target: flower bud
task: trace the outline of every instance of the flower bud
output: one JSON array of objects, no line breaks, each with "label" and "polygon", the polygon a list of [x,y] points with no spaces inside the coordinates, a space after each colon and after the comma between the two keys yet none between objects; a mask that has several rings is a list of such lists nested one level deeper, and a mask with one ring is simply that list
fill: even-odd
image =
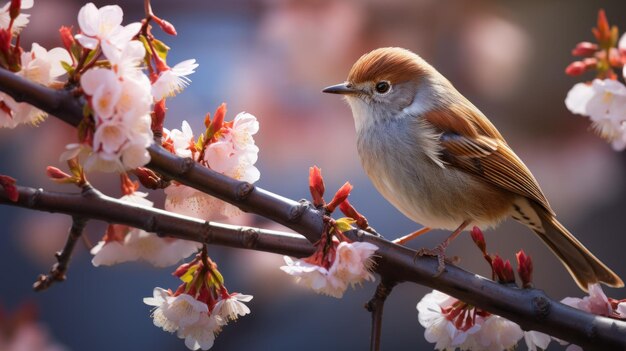
[{"label": "flower bud", "polygon": [[133,172],[137,177],[140,183],[145,187],[149,189],[158,189],[162,187],[164,182],[162,184],[160,176],[157,173],[150,169],[143,167],[137,167]]},{"label": "flower bud", "polygon": [[593,43],[587,42],[581,42],[576,45],[576,46],[572,51],[572,55],[575,56],[591,56],[595,54],[595,52],[599,50],[599,49],[598,45]]},{"label": "flower bud", "polygon": [[11,2],[9,10],[10,18],[13,19],[17,18],[19,16],[21,8],[21,0],[11,0]]},{"label": "flower bud", "polygon": [[339,204],[346,200],[350,193],[353,187],[352,186],[349,182],[346,182],[336,193],[330,203],[326,205],[326,210],[329,212],[333,212]]},{"label": "flower bud", "polygon": [[74,178],[70,175],[62,171],[58,168],[52,166],[48,166],[46,169],[46,174],[49,178],[58,183],[71,183],[73,179]]},{"label": "flower bud", "polygon": [[496,254],[492,261],[492,269],[495,277],[497,277],[497,281],[501,283],[511,283],[515,281],[513,272],[512,267],[509,260],[503,261],[501,257]]},{"label": "flower bud", "polygon": [[157,23],[160,27],[165,33],[170,35],[175,36],[177,35],[177,32],[174,26],[169,22],[165,20],[161,19],[158,20]]},{"label": "flower bud", "polygon": [[518,265],[517,272],[520,277],[522,284],[524,288],[528,288],[532,287],[532,280],[533,266],[532,261],[530,256],[527,256],[523,250],[520,250],[516,255]]},{"label": "flower bud", "polygon": [[16,181],[15,179],[9,176],[4,175],[0,175],[0,187],[3,188],[6,195],[11,201],[16,202],[18,201],[19,195],[18,191],[15,185]]},{"label": "flower bud", "polygon": [[226,105],[227,104],[223,102],[217,109],[214,116],[213,120],[210,125],[211,131],[214,133],[218,132],[223,127],[225,115],[227,111]]},{"label": "flower bud", "polygon": [[312,198],[313,204],[317,207],[325,205],[325,200],[324,202],[323,196],[325,191],[325,187],[323,179],[321,173],[321,169],[315,166],[309,168],[309,187]]},{"label": "flower bud", "polygon": [[72,29],[71,27],[61,26],[59,30],[63,45],[66,50],[71,53],[73,52],[72,50],[73,46],[76,42],[72,33]]},{"label": "flower bud", "polygon": [[483,233],[477,226],[474,226],[471,231],[471,237],[474,242],[484,255],[486,254],[486,244]]},{"label": "flower bud", "polygon": [[569,64],[565,70],[565,73],[570,76],[577,76],[581,75],[586,72],[587,69],[585,64],[581,61],[576,61]]}]

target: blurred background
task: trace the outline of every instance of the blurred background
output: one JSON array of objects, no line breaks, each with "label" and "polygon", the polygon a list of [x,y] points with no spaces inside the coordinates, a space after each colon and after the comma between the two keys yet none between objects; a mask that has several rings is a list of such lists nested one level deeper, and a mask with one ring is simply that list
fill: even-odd
[{"label": "blurred background", "polygon": [[[578,41],[593,40],[590,29],[595,24],[598,8],[606,9],[610,23],[626,30],[625,1],[576,1],[328,0],[177,0],[152,0],[155,14],[175,24],[179,37],[168,37],[155,28],[157,36],[171,46],[170,65],[194,57],[200,64],[189,88],[168,102],[167,128],[179,128],[183,118],[198,132],[206,112],[213,112],[221,102],[228,102],[228,120],[242,110],[256,115],[262,127],[255,138],[259,148],[260,186],[293,199],[308,198],[308,166],[321,166],[330,193],[348,179],[355,187],[350,200],[386,238],[395,238],[420,228],[398,212],[377,193],[362,170],[355,147],[355,133],[349,108],[339,97],[320,93],[323,87],[344,81],[353,62],[369,50],[383,46],[400,46],[411,49],[431,63],[492,120],[534,174],[561,220],[586,246],[621,276],[626,278],[624,215],[626,211],[626,154],[617,152],[590,131],[588,119],[568,113],[563,101],[569,89],[579,80],[564,75],[564,68],[572,61],[570,51]],[[158,270],[137,263],[94,269],[86,246],[77,247],[66,281],[38,294],[30,289],[37,275],[49,271],[54,252],[62,247],[70,220],[65,216],[0,206],[0,318],[27,304],[55,341],[69,350],[186,350],[182,341],[151,325],[150,308],[141,302],[157,286],[174,289],[178,284],[170,269]],[[210,254],[219,265],[229,290],[255,295],[249,305],[254,313],[223,329],[212,350],[364,350],[369,344],[370,316],[362,307],[374,291],[374,283],[348,292],[341,300],[317,295],[298,287],[277,268],[283,263],[281,256],[210,246]],[[21,185],[68,191],[76,189],[54,185],[43,174],[47,165],[63,166],[57,160],[65,144],[74,141],[76,131],[51,117],[38,128],[23,126],[13,130],[0,129],[0,173],[15,177]],[[528,229],[510,221],[486,233],[488,250],[511,260],[521,247],[535,260],[535,284],[556,299],[582,295],[559,262]],[[429,288],[404,283],[394,290],[385,307],[382,347],[386,350],[430,350],[434,346],[425,342],[415,307]],[[75,0],[49,1],[37,0],[21,41],[27,50],[34,40],[47,48],[61,45],[56,28],[62,25],[76,25],[76,15],[84,2]],[[467,234],[454,241],[447,253],[462,257],[461,267],[485,276],[490,272]],[[120,197],[117,177],[94,174],[90,180],[108,195]],[[125,23],[142,19],[142,0],[116,2],[125,10]],[[410,243],[412,247],[434,247],[449,233],[435,232]],[[249,216],[232,219],[233,223],[278,228],[262,219]],[[93,243],[103,235],[105,224],[93,222],[86,233]],[[605,288],[608,296],[626,299],[625,291]],[[163,197],[156,193],[149,197],[162,207]],[[98,7],[114,2],[93,1]],[[553,343],[549,349],[562,349]]]}]

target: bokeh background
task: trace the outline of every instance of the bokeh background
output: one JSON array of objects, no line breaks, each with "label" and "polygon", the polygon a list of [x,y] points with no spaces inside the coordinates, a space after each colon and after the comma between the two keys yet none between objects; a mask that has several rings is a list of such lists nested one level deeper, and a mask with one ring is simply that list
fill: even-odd
[{"label": "bokeh background", "polygon": [[[380,46],[402,46],[417,52],[450,79],[460,91],[484,111],[534,173],[560,219],[593,252],[620,275],[626,278],[624,215],[626,211],[626,158],[589,131],[588,119],[569,114],[563,103],[566,93],[577,80],[564,75],[564,69],[571,60],[570,51],[579,40],[591,40],[598,8],[606,8],[610,22],[626,30],[626,3],[622,1],[587,1],[319,0],[177,0],[153,0],[154,12],[177,26],[178,37],[159,36],[171,47],[170,64],[194,57],[200,65],[189,88],[169,102],[167,128],[179,128],[183,118],[199,131],[205,114],[227,101],[230,118],[242,110],[257,115],[262,127],[256,138],[260,151],[258,165],[262,176],[257,185],[294,199],[308,197],[308,167],[315,164],[322,168],[330,192],[348,179],[355,187],[350,199],[377,230],[392,239],[419,228],[388,204],[374,189],[361,168],[356,151],[353,121],[348,107],[339,97],[321,94],[321,88],[344,80],[353,62],[362,54]],[[86,246],[78,247],[67,281],[39,294],[30,289],[38,273],[48,272],[55,251],[61,248],[70,220],[65,216],[0,206],[0,317],[26,304],[35,304],[39,318],[56,341],[70,350],[186,350],[182,341],[152,326],[149,307],[141,302],[156,286],[174,288],[179,284],[170,274],[172,269],[157,270],[137,263],[94,269]],[[282,256],[210,246],[210,253],[220,266],[230,290],[253,294],[252,314],[225,328],[212,350],[362,350],[368,347],[370,315],[362,308],[374,290],[374,283],[349,292],[340,300],[316,295],[294,285],[279,269]],[[0,131],[0,174],[11,174],[23,185],[68,191],[75,189],[57,186],[44,177],[45,166],[55,165],[64,145],[75,139],[75,131],[52,117],[37,128],[27,127]],[[511,260],[521,247],[535,259],[535,284],[556,299],[582,295],[559,262],[528,229],[510,221],[486,233],[489,250]],[[383,331],[383,350],[432,350],[423,337],[423,329],[418,323],[415,305],[429,289],[404,283],[396,288],[387,303]],[[83,0],[37,0],[21,42],[28,48],[33,40],[48,48],[60,45],[57,27],[76,24],[76,16]],[[461,267],[488,276],[488,268],[466,234],[454,242],[448,253],[462,257]],[[93,175],[91,181],[111,196],[120,196],[116,176]],[[118,1],[125,11],[125,23],[142,18],[142,1]],[[437,231],[409,244],[413,247],[433,247],[448,234]],[[273,224],[252,216],[236,218],[232,222],[276,228]],[[93,243],[99,239],[105,227],[103,223],[91,223],[86,234]],[[626,298],[623,290],[604,289],[611,297]],[[152,193],[151,199],[162,207],[163,196]],[[94,1],[99,7],[113,1]]]}]

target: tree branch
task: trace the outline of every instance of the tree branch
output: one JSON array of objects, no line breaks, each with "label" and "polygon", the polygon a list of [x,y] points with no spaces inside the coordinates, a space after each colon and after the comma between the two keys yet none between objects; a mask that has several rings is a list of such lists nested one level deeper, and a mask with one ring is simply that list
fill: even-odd
[{"label": "tree branch", "polygon": [[[383,277],[393,277],[399,281],[409,281],[428,286],[517,323],[525,330],[537,330],[571,342],[588,349],[626,349],[626,322],[597,316],[575,309],[552,300],[540,290],[509,288],[451,265],[436,279],[437,261],[429,257],[419,257],[414,260],[415,251],[394,244],[384,239],[359,230],[354,230],[346,233],[350,239],[369,242],[379,247],[377,272]],[[239,207],[243,210],[255,213],[282,224],[302,234],[311,242],[318,240],[322,231],[322,213],[306,203],[298,203],[249,184],[232,179],[196,164],[190,159],[184,159],[171,154],[156,144],[148,148],[152,159],[148,167],[182,183],[207,193]],[[152,209],[170,217],[164,224],[155,219],[143,224],[141,217],[129,218],[125,207],[107,208],[106,215],[102,210],[94,212],[93,204],[73,205],[77,198],[62,194],[62,203],[40,202],[45,192],[19,188],[44,207],[38,208],[18,202],[24,207],[82,215],[90,212],[94,218],[121,223],[182,238],[182,232],[187,240],[204,241],[211,236],[202,231],[191,233],[189,227],[206,226],[204,222],[170,214],[160,210]],[[27,102],[75,126],[82,120],[82,104],[67,91],[58,91],[40,86],[10,72],[0,69],[0,90],[10,95],[18,101]],[[275,237],[271,242],[252,249],[283,253],[296,247],[305,255],[302,239],[281,241]],[[240,241],[223,235],[217,244],[238,247]],[[266,236],[259,234],[258,239]]]},{"label": "tree branch", "polygon": [[66,280],[66,274],[73,251],[76,243],[81,236],[87,221],[84,217],[72,216],[72,222],[65,245],[62,251],[56,253],[57,263],[54,264],[49,274],[39,276],[33,286],[34,290],[39,291],[46,289],[55,282],[60,282]]},{"label": "tree branch", "polygon": [[382,320],[384,305],[385,302],[397,282],[393,281],[388,281],[385,277],[378,285],[374,295],[370,301],[364,306],[368,311],[372,313],[372,325],[370,343],[370,351],[379,351],[380,349],[382,325]]}]

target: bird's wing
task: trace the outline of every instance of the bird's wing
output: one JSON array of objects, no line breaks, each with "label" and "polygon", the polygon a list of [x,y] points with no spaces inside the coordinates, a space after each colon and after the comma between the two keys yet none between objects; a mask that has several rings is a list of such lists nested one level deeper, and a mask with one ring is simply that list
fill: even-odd
[{"label": "bird's wing", "polygon": [[479,118],[474,114],[481,112],[468,102],[469,105],[458,105],[453,107],[453,112],[442,113],[436,110],[423,114],[422,117],[428,122],[440,133],[441,159],[449,165],[478,176],[492,184],[533,200],[544,208],[548,213],[553,214],[551,207],[531,172],[510,148],[496,129],[486,118]]}]

